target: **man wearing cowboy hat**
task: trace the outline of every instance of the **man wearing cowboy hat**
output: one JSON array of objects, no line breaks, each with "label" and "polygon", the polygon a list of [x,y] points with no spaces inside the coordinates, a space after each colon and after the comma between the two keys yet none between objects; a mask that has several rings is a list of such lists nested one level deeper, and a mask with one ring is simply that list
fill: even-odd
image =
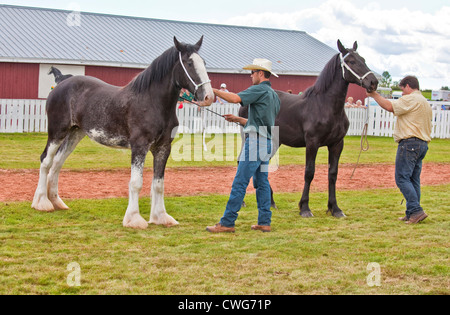
[{"label": "man wearing cowboy hat", "polygon": [[219,223],[214,226],[208,226],[207,231],[214,233],[235,232],[235,222],[244,199],[249,182],[252,177],[256,193],[259,214],[258,219],[258,224],[251,226],[252,230],[271,232],[271,221],[272,213],[270,209],[271,203],[270,185],[268,179],[268,166],[272,148],[272,128],[275,123],[275,119],[280,109],[280,99],[271,86],[270,79],[271,75],[278,77],[272,70],[272,62],[266,59],[255,59],[252,64],[245,67],[243,69],[252,71],[251,76],[253,85],[248,89],[237,94],[214,89],[215,95],[231,103],[239,103],[243,106],[249,106],[249,120],[232,115],[224,115],[225,119],[245,125],[244,130],[246,138],[239,162],[229,199],[223,216]]}]

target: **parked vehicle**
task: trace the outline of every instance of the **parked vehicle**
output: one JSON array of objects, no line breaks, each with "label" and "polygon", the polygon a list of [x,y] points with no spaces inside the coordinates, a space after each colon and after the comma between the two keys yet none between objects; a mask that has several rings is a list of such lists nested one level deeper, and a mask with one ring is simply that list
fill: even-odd
[{"label": "parked vehicle", "polygon": [[432,91],[431,100],[434,101],[450,101],[450,91],[448,90],[434,90]]}]

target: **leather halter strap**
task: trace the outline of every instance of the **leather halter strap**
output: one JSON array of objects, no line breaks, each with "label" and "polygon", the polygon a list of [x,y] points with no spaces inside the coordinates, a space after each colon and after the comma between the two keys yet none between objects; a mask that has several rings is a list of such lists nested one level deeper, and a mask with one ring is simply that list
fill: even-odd
[{"label": "leather halter strap", "polygon": [[344,57],[342,53],[340,53],[341,64],[343,76],[343,77],[345,81],[345,69],[346,69],[351,73],[360,81],[360,82],[362,86],[362,82],[368,75],[373,74],[375,74],[371,71],[367,72],[365,75],[361,76],[360,76],[352,69],[350,67],[345,61],[345,60],[350,54],[350,52],[349,51]]},{"label": "leather halter strap", "polygon": [[179,53],[179,56],[180,62],[188,78],[194,86],[195,88],[194,94],[196,93],[199,88],[206,84],[211,83],[211,80],[206,81],[201,83],[197,85],[188,72],[184,64],[182,59],[182,55],[180,51]]}]

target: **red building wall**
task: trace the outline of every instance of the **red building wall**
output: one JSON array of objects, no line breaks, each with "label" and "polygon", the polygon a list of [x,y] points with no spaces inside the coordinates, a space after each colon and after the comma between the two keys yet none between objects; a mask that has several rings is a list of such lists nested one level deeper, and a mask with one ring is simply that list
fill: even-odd
[{"label": "red building wall", "polygon": [[128,84],[136,75],[143,71],[143,69],[123,68],[106,67],[96,66],[86,66],[85,71],[86,76],[92,76],[100,79],[110,84],[117,86],[124,86]]},{"label": "red building wall", "polygon": [[[0,98],[11,99],[38,99],[39,72],[39,64],[11,63],[0,63]],[[92,66],[85,66],[85,75],[96,77],[110,84],[118,86],[125,86],[137,75],[144,70],[140,69]],[[274,89],[283,91],[292,90],[295,95],[304,91],[315,83],[317,77],[311,76],[298,76],[282,75],[278,78],[272,76],[271,81]],[[251,83],[250,74],[230,74],[208,73],[214,87],[219,88],[222,83],[226,83],[229,91],[237,93],[248,88]],[[363,100],[366,97],[365,90],[358,86],[351,84],[349,90],[348,96],[352,96],[355,101],[359,99]]]},{"label": "red building wall", "polygon": [[39,64],[13,63],[8,63],[0,62],[0,98],[9,99],[38,99]]},{"label": "red building wall", "polygon": [[[308,87],[313,86],[317,79],[317,76],[303,76],[281,75],[279,78],[271,77],[272,87],[276,90],[287,91],[292,90],[293,94],[297,94],[300,92],[304,92]],[[231,92],[237,93],[248,88],[252,83],[250,76],[250,74],[227,74],[209,73],[209,76],[212,82],[213,88],[219,88],[222,83],[227,84],[227,89]],[[352,96],[355,102],[358,100],[364,101],[366,97],[365,89],[353,84],[350,84],[347,97]]]}]

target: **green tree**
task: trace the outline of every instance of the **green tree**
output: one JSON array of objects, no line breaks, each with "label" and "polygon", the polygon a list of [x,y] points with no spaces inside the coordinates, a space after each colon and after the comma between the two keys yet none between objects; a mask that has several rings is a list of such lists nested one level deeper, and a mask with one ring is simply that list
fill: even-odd
[{"label": "green tree", "polygon": [[389,72],[388,71],[384,71],[382,75],[381,81],[379,85],[382,87],[386,87],[389,88],[391,86],[392,82],[392,78]]}]

